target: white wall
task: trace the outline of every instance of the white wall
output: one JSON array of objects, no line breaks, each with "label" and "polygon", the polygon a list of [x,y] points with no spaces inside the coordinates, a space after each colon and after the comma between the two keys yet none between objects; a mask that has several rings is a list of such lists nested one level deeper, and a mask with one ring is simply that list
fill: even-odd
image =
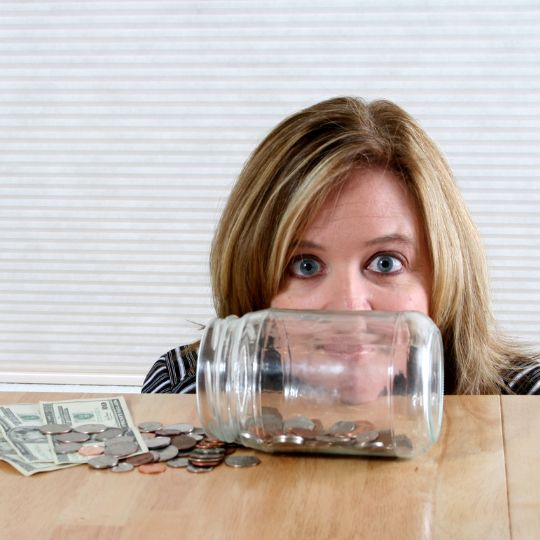
[{"label": "white wall", "polygon": [[537,1],[375,1],[315,0],[259,2],[198,0],[0,1],[0,382],[138,385],[154,360],[169,348],[198,337],[189,320],[204,322],[213,315],[207,268],[208,249],[217,218],[237,173],[255,145],[284,115],[333,95],[353,94],[370,99],[384,97],[400,103],[419,120],[446,153],[482,233],[489,254],[496,312],[507,331],[540,346],[537,330],[540,320],[540,7]]}]

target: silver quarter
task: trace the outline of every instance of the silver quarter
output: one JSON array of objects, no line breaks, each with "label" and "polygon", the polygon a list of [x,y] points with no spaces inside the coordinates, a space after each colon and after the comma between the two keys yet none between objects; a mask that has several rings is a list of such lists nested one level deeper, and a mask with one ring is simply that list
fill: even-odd
[{"label": "silver quarter", "polygon": [[194,429],[194,426],[188,423],[177,423],[173,424],[170,424],[163,426],[163,429],[175,429],[182,433],[192,433]]},{"label": "silver quarter", "polygon": [[150,432],[152,432],[162,427],[162,423],[155,421],[147,421],[145,422],[139,423],[137,427],[141,433]]},{"label": "silver quarter", "polygon": [[156,437],[152,439],[150,439],[145,441],[146,445],[149,450],[151,449],[154,450],[167,447],[171,442],[171,438],[169,437]]},{"label": "silver quarter", "polygon": [[122,462],[123,463],[119,463],[111,468],[111,472],[117,473],[121,473],[133,471],[134,467],[133,465],[128,463]]},{"label": "silver quarter", "polygon": [[159,461],[163,462],[167,462],[170,460],[175,458],[178,454],[178,449],[173,445],[168,445],[170,446],[163,448],[165,449],[156,450],[159,454]]},{"label": "silver quarter", "polygon": [[178,457],[167,461],[167,465],[172,468],[185,468],[187,467],[189,463],[187,457]]},{"label": "silver quarter", "polygon": [[73,431],[71,432],[54,435],[54,441],[64,443],[82,443],[87,441],[90,439],[90,435]]},{"label": "silver quarter", "polygon": [[107,444],[111,441],[107,441],[105,445],[105,449],[104,454],[110,456],[122,457],[126,457],[138,451],[139,447],[137,443],[133,442],[126,441],[113,444]]},{"label": "silver quarter", "polygon": [[102,469],[114,467],[118,464],[118,460],[116,457],[108,455],[108,456],[103,455],[101,456],[94,457],[88,460],[88,465],[95,469]]},{"label": "silver quarter", "polygon": [[183,434],[183,431],[173,427],[174,428],[167,427],[163,427],[153,432],[158,436],[163,436],[172,437]]},{"label": "silver quarter", "polygon": [[54,449],[56,454],[68,454],[77,452],[82,446],[80,443],[74,442],[65,442],[67,443],[63,443],[55,444]]},{"label": "silver quarter", "polygon": [[38,427],[39,431],[43,434],[48,434],[53,435],[67,433],[72,430],[72,426],[65,424],[61,424],[49,423]]},{"label": "silver quarter", "polygon": [[195,473],[204,473],[213,471],[214,467],[199,467],[188,464],[186,468],[188,472]]},{"label": "silver quarter", "polygon": [[[122,443],[132,443],[136,442],[134,437],[130,435],[120,435],[122,436],[118,436],[110,438],[105,440],[105,445],[112,445]],[[96,440],[98,440],[97,437],[99,436],[96,436]]]},{"label": "silver quarter", "polygon": [[100,433],[104,432],[107,428],[108,427],[102,424],[83,424],[75,427],[74,426],[74,430],[79,432],[82,433],[91,434]]},{"label": "silver quarter", "polygon": [[236,468],[247,468],[256,466],[260,464],[261,462],[259,458],[255,456],[251,455],[232,455],[225,458],[225,464],[231,467]]},{"label": "silver quarter", "polygon": [[[100,433],[95,434],[94,439],[98,441],[106,441],[111,439],[115,439],[124,435],[124,429],[120,428],[111,427]],[[133,437],[130,438],[133,440]]]}]

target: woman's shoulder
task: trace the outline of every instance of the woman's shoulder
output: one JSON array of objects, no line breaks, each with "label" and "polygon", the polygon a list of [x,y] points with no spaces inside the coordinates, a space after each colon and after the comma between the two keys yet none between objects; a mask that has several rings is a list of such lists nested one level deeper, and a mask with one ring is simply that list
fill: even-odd
[{"label": "woman's shoulder", "polygon": [[146,376],[142,388],[142,393],[195,393],[198,344],[191,344],[174,348],[163,355],[156,361]]},{"label": "woman's shoulder", "polygon": [[536,360],[519,364],[507,374],[505,381],[510,393],[521,395],[540,395],[540,361]]}]

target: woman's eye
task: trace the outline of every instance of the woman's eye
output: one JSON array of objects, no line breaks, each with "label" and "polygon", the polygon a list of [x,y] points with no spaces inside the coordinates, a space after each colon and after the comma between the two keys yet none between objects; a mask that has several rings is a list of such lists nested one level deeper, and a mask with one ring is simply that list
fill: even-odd
[{"label": "woman's eye", "polygon": [[389,255],[379,255],[372,260],[368,266],[369,270],[380,273],[397,273],[403,269],[403,264],[397,257]]},{"label": "woman's eye", "polygon": [[290,272],[293,276],[302,278],[311,277],[320,273],[322,269],[322,264],[316,259],[312,257],[301,256],[294,259],[291,263],[289,268]]}]

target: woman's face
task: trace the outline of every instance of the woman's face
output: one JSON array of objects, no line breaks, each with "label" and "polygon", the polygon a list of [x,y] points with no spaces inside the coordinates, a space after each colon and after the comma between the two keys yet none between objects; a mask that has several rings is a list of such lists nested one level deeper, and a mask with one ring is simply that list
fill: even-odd
[{"label": "woman's face", "polygon": [[287,271],[282,288],[270,303],[272,308],[339,310],[371,310],[392,311],[417,310],[429,316],[429,303],[432,277],[430,259],[421,221],[415,202],[399,178],[393,172],[380,169],[363,169],[352,172],[344,187],[337,196],[327,201],[301,239]]}]

